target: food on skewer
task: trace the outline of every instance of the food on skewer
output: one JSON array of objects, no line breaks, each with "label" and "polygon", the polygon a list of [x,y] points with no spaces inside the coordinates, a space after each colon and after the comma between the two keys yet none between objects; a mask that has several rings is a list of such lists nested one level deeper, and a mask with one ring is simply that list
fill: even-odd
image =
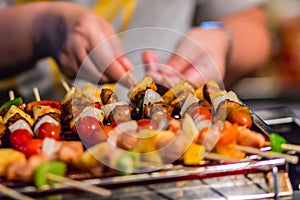
[{"label": "food on skewer", "polygon": [[[72,88],[67,93],[63,100],[63,105],[62,105],[64,113],[63,118],[64,123],[69,124],[70,130],[74,133],[78,133],[81,138],[86,142],[91,144],[95,144],[104,141],[106,138],[106,132],[101,131],[109,128],[104,124],[104,120],[110,122],[110,118],[113,122],[114,120],[109,117],[110,113],[115,109],[116,105],[122,105],[117,101],[117,97],[110,88],[104,88],[100,89],[90,83],[86,83],[82,89]],[[107,108],[105,109],[99,109],[103,107],[102,106]],[[106,112],[102,111],[105,110]]]},{"label": "food on skewer", "polygon": [[26,113],[23,109],[24,109],[24,105],[21,98],[17,98],[4,103],[4,104],[2,112],[6,111],[6,113],[4,113],[3,122],[7,128],[8,132],[6,133],[9,134],[10,141],[14,148],[18,150],[24,150],[23,146],[24,147],[25,147],[27,152],[29,145],[30,144],[26,145],[28,139],[32,138],[33,133],[32,128],[31,128],[34,123],[34,121],[29,114]]},{"label": "food on skewer", "polygon": [[[157,87],[150,77],[145,77],[142,81],[138,82],[130,91],[128,95],[130,102],[118,102],[116,94],[112,90],[104,88],[100,89],[89,83],[81,89],[71,87],[68,91],[62,102],[39,100],[27,104],[26,111],[33,116],[32,123],[27,131],[18,127],[11,136],[11,142],[13,147],[20,151],[24,158],[6,165],[6,171],[2,173],[9,179],[24,180],[32,180],[35,169],[49,165],[54,162],[70,165],[98,176],[103,175],[106,164],[115,169],[121,174],[130,174],[143,167],[160,166],[173,161],[180,162],[186,165],[197,165],[205,159],[218,159],[218,157],[227,161],[237,161],[244,158],[249,150],[240,148],[244,146],[259,148],[266,144],[265,139],[261,134],[250,130],[252,122],[249,108],[242,104],[232,91],[221,90],[217,83],[212,81],[197,89],[187,81],[182,81],[163,94],[157,93]],[[81,141],[55,141],[60,138],[49,139],[45,136],[40,136],[43,140],[36,141],[30,130],[34,127],[33,132],[39,137],[42,125],[46,123],[52,123],[61,130],[60,119],[65,123],[69,124],[72,131],[80,134],[83,141],[93,145],[84,152]],[[296,157],[284,156],[290,162],[296,162]],[[37,186],[43,185],[49,178],[46,174],[43,178],[44,183]],[[271,156],[269,152],[261,156]],[[15,108],[13,104],[8,106]],[[218,123],[221,119],[224,123]],[[272,157],[282,155],[277,154]]]},{"label": "food on skewer", "polygon": [[134,85],[134,87],[129,90],[128,96],[131,102],[134,104],[138,105],[140,101],[141,101],[144,96],[147,89],[153,89],[151,90],[156,91],[157,89],[157,87],[153,81],[154,80],[150,77],[145,77],[143,80]]},{"label": "food on skewer", "polygon": [[[5,169],[3,171],[2,176],[4,175],[8,177],[8,179],[29,181],[34,180],[35,185],[38,189],[46,185],[52,185],[53,182],[59,182],[65,184],[70,185],[76,188],[94,193],[105,196],[109,196],[111,193],[109,190],[102,188],[89,185],[67,178],[63,177],[67,171],[67,167],[66,162],[57,160],[50,159],[46,154],[42,153],[31,157],[27,160],[25,160],[25,156],[21,153],[11,149],[7,149],[4,151],[0,151],[1,152],[7,156],[7,153],[14,153],[11,155],[17,155],[12,158],[16,158],[18,155],[19,160],[13,159],[8,160],[5,165]],[[23,166],[23,171],[17,170],[17,166]],[[56,142],[58,142],[54,140],[50,139]]]},{"label": "food on skewer", "polygon": [[48,178],[49,173],[61,176],[63,176],[66,174],[67,168],[66,164],[64,162],[58,161],[49,161],[41,164],[35,169],[34,178],[35,187],[40,188],[46,185],[51,185],[53,182],[50,180]]},{"label": "food on skewer", "polygon": [[2,115],[1,117],[0,115],[0,145],[2,144],[2,140],[1,139],[4,135],[6,130],[6,127],[3,121]]},{"label": "food on skewer", "polygon": [[278,134],[272,133],[271,135],[270,133],[269,140],[270,140],[269,142],[265,142],[265,145],[270,145],[272,150],[273,151],[281,153],[285,151],[291,150],[292,151],[300,152],[300,146],[298,145],[291,144],[287,144],[287,143],[286,139]]},{"label": "food on skewer", "polygon": [[39,94],[38,93],[37,88],[34,88],[34,92],[36,97],[36,101],[31,102],[27,104],[26,109],[27,113],[30,113],[33,117],[35,121],[35,122],[33,126],[33,130],[36,137],[40,139],[43,139],[47,137],[52,138],[59,140],[61,132],[61,125],[60,118],[62,114],[62,107],[60,102],[59,101],[51,100],[40,100]]},{"label": "food on skewer", "polygon": [[25,155],[21,152],[18,151],[11,148],[1,148],[0,151],[0,158],[1,156],[0,163],[0,177],[8,175],[7,174],[8,168],[11,164],[17,160],[21,161],[25,161],[26,160]]}]

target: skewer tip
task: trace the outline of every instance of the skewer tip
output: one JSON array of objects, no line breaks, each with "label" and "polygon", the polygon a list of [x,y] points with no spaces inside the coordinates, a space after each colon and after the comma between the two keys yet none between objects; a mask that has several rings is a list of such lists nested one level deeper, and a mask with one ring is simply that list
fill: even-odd
[{"label": "skewer tip", "polygon": [[10,90],[9,93],[9,99],[11,100],[15,99],[14,91],[12,90]]},{"label": "skewer tip", "polygon": [[69,85],[64,78],[61,78],[60,81],[62,85],[67,92],[70,90],[70,86]]},{"label": "skewer tip", "polygon": [[41,100],[39,92],[37,87],[35,87],[34,86],[33,91],[36,101],[40,101]]}]

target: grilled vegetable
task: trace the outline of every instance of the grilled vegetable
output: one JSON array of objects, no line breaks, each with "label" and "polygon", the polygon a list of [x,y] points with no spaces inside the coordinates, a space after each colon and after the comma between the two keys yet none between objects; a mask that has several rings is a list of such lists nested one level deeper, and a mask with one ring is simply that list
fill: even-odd
[{"label": "grilled vegetable", "polygon": [[52,181],[48,180],[47,176],[49,173],[61,176],[64,176],[66,172],[67,168],[66,164],[64,162],[55,161],[51,161],[43,163],[35,170],[34,179],[35,187],[40,188],[45,185],[52,185],[53,183]]},{"label": "grilled vegetable", "polygon": [[4,110],[8,108],[12,105],[18,105],[23,103],[23,101],[21,97],[17,97],[19,98],[13,98],[15,99],[6,102],[1,105],[0,109],[0,113]]},{"label": "grilled vegetable", "polygon": [[[61,104],[59,101],[51,100],[43,100],[39,101],[35,101],[31,102],[26,105],[26,112],[30,114],[36,115],[34,116],[35,120],[39,117],[48,112],[48,113],[53,111],[54,112],[58,111],[61,112],[62,108]],[[36,107],[38,108],[34,111],[34,107]],[[34,114],[34,112],[37,112],[37,113]]]},{"label": "grilled vegetable", "polygon": [[283,152],[284,151],[281,146],[282,144],[286,144],[287,143],[285,139],[286,138],[284,138],[281,136],[277,134],[273,134],[275,133],[272,134],[269,136],[271,144],[272,151],[281,152]]},{"label": "grilled vegetable", "polygon": [[141,98],[143,98],[145,93],[147,89],[151,89],[155,91],[157,90],[157,88],[153,81],[154,80],[150,77],[146,77],[141,81],[139,82],[129,91],[128,96],[132,103],[133,102],[139,102]]},{"label": "grilled vegetable", "polygon": [[168,104],[172,101],[181,93],[185,91],[189,91],[190,93],[194,94],[195,91],[194,90],[193,86],[188,82],[184,80],[182,80],[165,93],[162,97],[167,104]]},{"label": "grilled vegetable", "polygon": [[229,119],[229,117],[234,111],[238,111],[239,109],[239,113],[235,113],[237,114],[238,114],[241,112],[243,112],[243,117],[245,117],[245,115],[248,115],[246,119],[241,120],[236,118],[235,114],[233,116],[230,117],[232,123],[236,123],[242,126],[247,125],[247,127],[251,126],[252,122],[252,119],[250,115],[250,109],[246,106],[234,101],[227,99],[220,103],[217,109],[214,121],[220,120],[225,121],[223,120]]},{"label": "grilled vegetable", "polygon": [[199,165],[202,160],[203,162],[205,151],[205,147],[201,145],[195,143],[191,143],[191,144],[185,152],[183,156],[183,160],[184,164],[189,165]]},{"label": "grilled vegetable", "polygon": [[0,151],[0,176],[6,176],[7,174],[7,169],[11,164],[12,163],[17,160],[21,162],[26,160],[25,155],[23,153],[10,148],[1,148]]},{"label": "grilled vegetable", "polygon": [[117,169],[119,174],[122,175],[130,174],[134,172],[136,168],[139,164],[140,159],[139,154],[140,153],[128,151],[125,151],[118,159],[116,166],[116,170]]},{"label": "grilled vegetable", "polygon": [[20,119],[24,119],[30,126],[33,126],[34,122],[34,121],[29,114],[26,113],[15,105],[12,105],[6,114],[4,115],[3,119],[3,123],[7,125],[8,127],[13,123]]}]

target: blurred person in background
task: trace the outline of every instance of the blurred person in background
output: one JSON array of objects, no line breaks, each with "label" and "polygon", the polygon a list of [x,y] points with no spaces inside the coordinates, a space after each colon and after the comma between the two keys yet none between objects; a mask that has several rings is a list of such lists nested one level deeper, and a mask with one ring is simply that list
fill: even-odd
[{"label": "blurred person in background", "polygon": [[[13,88],[17,92],[24,97],[32,97],[32,88],[37,85],[40,89],[42,98],[60,99],[64,93],[59,81],[62,76],[60,72],[69,77],[74,78],[79,68],[86,57],[96,46],[111,38],[115,33],[136,28],[151,27],[159,27],[183,33],[205,49],[207,53],[216,65],[219,72],[228,87],[244,76],[252,72],[264,64],[269,55],[270,47],[270,40],[262,0],[249,0],[245,1],[223,0],[222,4],[216,0],[192,0],[188,1],[176,0],[127,0],[73,1],[78,4],[67,2],[43,2],[25,3],[20,0],[12,1],[0,0],[0,4],[3,8],[0,12],[0,78],[5,80],[1,82],[1,89]],[[105,65],[94,64],[87,67],[87,75],[98,77],[104,72],[99,82],[112,82],[116,81],[137,64],[134,59],[130,61],[125,57],[127,52],[135,48],[135,42],[137,35],[133,34],[120,40],[116,37],[108,42],[105,49],[100,50],[99,57],[104,60],[104,64],[108,65],[108,70],[104,71]],[[160,35],[159,40],[155,37],[145,34],[140,37],[163,49],[174,49],[174,53],[165,62],[197,85],[202,84],[204,80],[198,73],[194,73],[196,68],[202,72],[201,63],[204,53],[190,50],[190,44],[185,37],[174,40],[166,35]],[[210,20],[218,21],[223,24],[210,28],[199,27],[200,22]],[[203,73],[210,79],[214,79],[214,72],[203,68]],[[158,72],[150,69],[147,73],[154,74]],[[14,3],[24,3],[15,7]],[[50,56],[52,60],[44,60]]]}]

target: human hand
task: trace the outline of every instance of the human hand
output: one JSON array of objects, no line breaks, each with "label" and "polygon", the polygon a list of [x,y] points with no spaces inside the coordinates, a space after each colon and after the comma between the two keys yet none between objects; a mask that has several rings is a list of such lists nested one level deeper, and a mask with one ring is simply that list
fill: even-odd
[{"label": "human hand", "polygon": [[166,76],[170,80],[175,83],[182,79],[182,75],[188,80],[198,86],[201,85],[210,80],[220,80],[224,77],[225,69],[225,63],[226,55],[228,47],[228,39],[224,30],[218,29],[210,29],[204,30],[200,28],[194,28],[188,31],[178,44],[174,52],[166,63],[166,65],[171,67],[148,68],[147,74],[153,76],[154,79],[162,80],[161,76]]},{"label": "human hand", "polygon": [[75,77],[76,75],[89,80],[100,82],[109,82],[118,81],[128,70],[132,69],[132,65],[129,60],[125,57],[119,38],[115,34],[113,27],[105,20],[88,9],[72,3],[62,2],[54,2],[45,4],[47,8],[42,15],[39,26],[41,34],[38,42],[45,50],[47,55],[48,54],[54,58],[58,64],[62,72],[69,77]]}]

